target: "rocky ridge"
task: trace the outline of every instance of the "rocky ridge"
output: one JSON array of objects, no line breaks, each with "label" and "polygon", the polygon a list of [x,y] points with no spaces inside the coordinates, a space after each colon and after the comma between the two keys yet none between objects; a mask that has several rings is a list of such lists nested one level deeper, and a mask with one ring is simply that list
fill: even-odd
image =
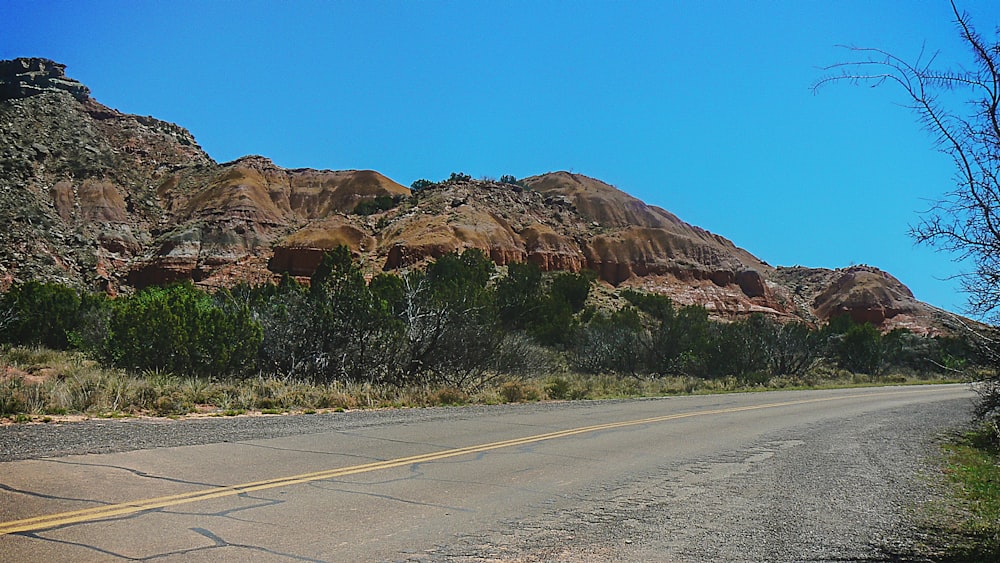
[{"label": "rocky ridge", "polygon": [[[413,191],[374,171],[286,169],[259,155],[219,164],[203,151],[187,129],[152,118],[123,114],[92,99],[86,86],[64,75],[65,66],[45,59],[0,60],[0,222],[12,227],[0,230],[0,287],[28,279],[46,279],[115,293],[150,284],[189,279],[206,286],[226,286],[240,281],[265,282],[283,275],[309,276],[325,251],[346,244],[369,272],[412,268],[449,252],[479,247],[501,266],[514,262],[533,261],[546,271],[592,269],[608,287],[636,287],[667,294],[680,304],[704,303],[716,316],[732,318],[754,312],[818,322],[842,313],[886,327],[903,326],[923,332],[940,330],[943,313],[919,302],[896,278],[872,268],[837,270],[774,268],[720,236],[688,224],[667,211],[647,204],[601,181],[566,172],[547,173],[511,183],[460,178]],[[368,215],[355,213],[361,203],[388,200],[392,205]]]}]

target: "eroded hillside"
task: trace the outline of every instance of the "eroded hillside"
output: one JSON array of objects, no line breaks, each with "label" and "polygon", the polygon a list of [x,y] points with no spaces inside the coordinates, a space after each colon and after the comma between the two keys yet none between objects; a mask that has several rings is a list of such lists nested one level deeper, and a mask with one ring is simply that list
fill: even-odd
[{"label": "eroded hillside", "polygon": [[773,268],[725,238],[688,224],[669,212],[647,204],[599,180],[565,172],[548,173],[509,183],[458,177],[413,191],[375,171],[286,169],[259,155],[219,164],[204,152],[186,129],[154,118],[123,114],[92,99],[85,85],[65,76],[63,65],[44,59],[0,61],[0,223],[0,285],[33,279],[46,279],[114,293],[145,285],[188,279],[207,286],[227,286],[239,281],[266,282],[283,275],[310,276],[325,251],[345,244],[369,273],[414,267],[453,251],[480,248],[498,264],[530,261],[549,271],[591,269],[610,287],[635,287],[666,294],[681,304],[702,303],[718,316],[731,318],[757,312],[784,318],[820,321],[841,313],[889,327],[904,326],[922,332],[939,330],[946,314],[917,301],[900,281],[874,268],[839,270]]}]

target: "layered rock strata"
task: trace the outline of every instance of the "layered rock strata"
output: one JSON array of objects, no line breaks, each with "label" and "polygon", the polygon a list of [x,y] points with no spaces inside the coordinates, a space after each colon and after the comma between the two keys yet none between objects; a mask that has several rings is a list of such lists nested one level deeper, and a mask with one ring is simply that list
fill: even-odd
[{"label": "layered rock strata", "polygon": [[544,271],[592,269],[607,286],[640,288],[667,294],[680,304],[703,304],[719,317],[732,318],[756,312],[817,322],[841,314],[886,326],[931,327],[935,310],[917,301],[898,280],[871,267],[840,270],[773,268],[723,237],[688,224],[664,209],[651,206],[603,182],[577,174],[557,172],[526,178],[514,184],[458,178],[414,192],[373,170],[286,169],[259,155],[219,164],[209,157],[185,128],[153,118],[125,114],[94,101],[87,86],[65,76],[65,66],[46,59],[0,60],[0,225],[0,290],[17,281],[43,279],[114,292],[183,279],[210,286],[272,281],[283,275],[309,277],[325,251],[345,244],[370,274],[416,267],[450,252],[479,248],[500,265],[528,261]]}]

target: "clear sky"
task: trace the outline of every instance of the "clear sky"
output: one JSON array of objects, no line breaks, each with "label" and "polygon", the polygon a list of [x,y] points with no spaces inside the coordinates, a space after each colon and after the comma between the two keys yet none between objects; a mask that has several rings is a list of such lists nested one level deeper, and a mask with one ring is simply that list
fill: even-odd
[{"label": "clear sky", "polygon": [[[438,181],[459,170],[475,177],[524,176],[565,169],[597,178],[731,240],[771,264],[836,268],[868,263],[893,273],[923,301],[961,312],[965,301],[952,277],[963,269],[946,255],[913,244],[906,231],[930,201],[952,188],[953,164],[933,148],[931,136],[919,128],[900,91],[838,85],[813,94],[809,85],[825,74],[819,68],[850,56],[836,44],[880,47],[914,60],[924,47],[944,61],[968,61],[946,0],[568,2],[564,1],[251,1],[63,2],[0,0],[0,59],[40,55],[68,65],[67,74],[87,84],[96,99],[123,112],[155,116],[188,127],[211,156],[222,163],[247,154],[263,154],[285,168],[374,169],[407,186],[419,177]],[[959,2],[986,37],[1000,24],[1000,1],[972,0]]]}]

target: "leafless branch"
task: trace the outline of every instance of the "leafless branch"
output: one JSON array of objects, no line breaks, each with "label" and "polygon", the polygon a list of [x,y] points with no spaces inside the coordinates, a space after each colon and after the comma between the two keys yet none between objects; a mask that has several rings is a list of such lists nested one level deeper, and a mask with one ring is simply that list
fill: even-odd
[{"label": "leafless branch", "polygon": [[[831,73],[811,85],[814,92],[831,84],[844,82],[875,87],[893,83],[908,96],[908,107],[917,113],[920,124],[933,135],[938,149],[951,157],[956,167],[956,188],[942,196],[909,230],[916,241],[953,253],[959,261],[970,261],[973,268],[960,274],[963,289],[969,294],[969,311],[979,314],[995,314],[1000,307],[1000,118],[997,113],[1000,102],[1000,42],[987,43],[974,29],[967,14],[959,11],[953,1],[952,6],[958,31],[971,52],[973,64],[971,69],[937,68],[938,52],[924,60],[924,50],[913,64],[880,48],[845,46],[856,58],[828,66],[824,70]],[[952,107],[942,103],[937,95],[942,92],[966,93],[968,103]]]},{"label": "leafless branch", "polygon": [[17,320],[17,316],[13,308],[0,308],[0,330],[3,330]]}]

